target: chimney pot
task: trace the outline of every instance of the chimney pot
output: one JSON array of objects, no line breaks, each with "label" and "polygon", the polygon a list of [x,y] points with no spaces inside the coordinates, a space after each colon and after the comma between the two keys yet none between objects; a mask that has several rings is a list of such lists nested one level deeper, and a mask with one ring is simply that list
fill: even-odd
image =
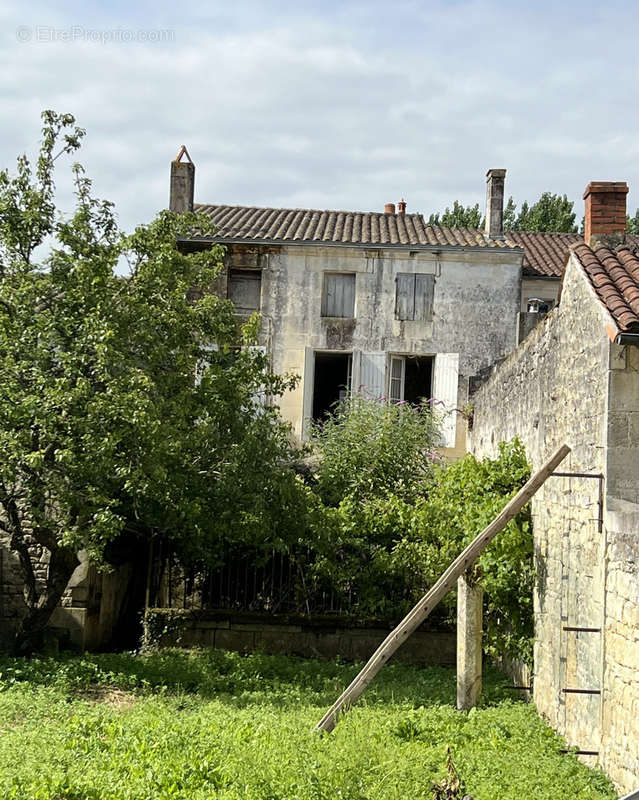
[{"label": "chimney pot", "polygon": [[585,243],[592,247],[602,243],[613,248],[625,240],[626,222],[626,196],[629,190],[626,182],[614,182],[592,181],[587,186],[583,196],[585,203],[584,234]]},{"label": "chimney pot", "polygon": [[[175,158],[171,163],[170,184],[169,210],[177,214],[193,211],[195,167],[185,146],[183,145]],[[185,155],[187,161],[181,161]]]},{"label": "chimney pot", "polygon": [[407,206],[406,200],[403,198],[399,201],[398,206],[398,213],[401,214],[405,214],[406,210],[406,204]]},{"label": "chimney pot", "polygon": [[504,190],[506,169],[489,169],[486,175],[486,198],[485,221],[485,235],[491,238],[503,238],[503,218]]},{"label": "chimney pot", "polygon": [[384,209],[384,213],[387,214],[395,214],[395,204],[393,203],[386,203]]}]

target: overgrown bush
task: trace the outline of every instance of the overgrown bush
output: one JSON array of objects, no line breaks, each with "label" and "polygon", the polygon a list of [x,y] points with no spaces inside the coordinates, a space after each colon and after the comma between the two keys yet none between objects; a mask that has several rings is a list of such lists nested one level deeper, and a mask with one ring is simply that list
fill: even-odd
[{"label": "overgrown bush", "polygon": [[402,497],[409,497],[422,490],[432,474],[436,453],[439,426],[427,402],[414,406],[407,403],[389,404],[383,398],[379,400],[357,395],[348,398],[337,405],[333,414],[314,426],[313,438],[319,461],[317,470],[318,492],[327,505],[336,506],[347,497],[362,500],[377,498],[392,494]]},{"label": "overgrown bush", "polygon": [[[530,473],[523,446],[517,439],[499,446],[499,458],[479,461],[472,454],[446,467],[438,466],[430,471],[427,495],[399,496],[388,491],[379,496],[361,497],[349,493],[336,508],[327,508],[321,518],[322,536],[313,538],[315,560],[310,568],[316,579],[330,584],[336,592],[350,599],[353,612],[368,616],[398,617],[407,611],[434,583],[466,545],[497,515],[528,478]],[[532,593],[533,585],[532,540],[529,511],[525,508],[495,539],[481,557],[475,572],[485,591],[485,647],[491,655],[505,654],[531,661],[533,625]],[[436,617],[454,619],[456,598],[451,594],[443,602]]]}]

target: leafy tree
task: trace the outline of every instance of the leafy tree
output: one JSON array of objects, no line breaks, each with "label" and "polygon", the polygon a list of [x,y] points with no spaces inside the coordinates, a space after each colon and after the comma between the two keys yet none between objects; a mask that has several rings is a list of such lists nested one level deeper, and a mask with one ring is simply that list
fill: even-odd
[{"label": "leafy tree", "polygon": [[573,210],[574,203],[568,200],[566,195],[561,196],[548,192],[544,192],[536,203],[529,206],[527,202],[524,202],[513,224],[512,230],[519,231],[552,232],[578,232],[575,223],[575,214]]},{"label": "leafy tree", "polygon": [[[35,167],[24,155],[18,159],[15,177],[0,171],[0,525],[21,565],[27,611],[15,643],[19,653],[34,649],[84,550],[95,564],[103,564],[108,547],[123,537],[171,536],[184,553],[216,548],[224,537],[258,539],[273,528],[295,500],[297,483],[287,464],[291,456],[287,427],[278,420],[276,408],[260,405],[258,393],[280,394],[292,381],[269,374],[263,356],[235,345],[252,341],[256,319],[239,331],[231,302],[193,288],[210,286],[219,267],[221,249],[184,255],[176,247],[177,238],[196,223],[205,230],[205,219],[165,212],[127,237],[118,230],[112,205],[92,198],[91,185],[79,165],[74,166],[76,204],[72,217],[59,217],[55,207],[54,160],[77,151],[83,135],[72,116],[43,113],[43,142]],[[122,263],[129,266],[125,277],[115,270]]]},{"label": "leafy tree", "polygon": [[633,235],[639,235],[639,209],[637,209],[634,216],[627,215],[626,232]]},{"label": "leafy tree", "polygon": [[[545,191],[536,202],[530,205],[525,201],[517,214],[517,206],[512,197],[509,198],[504,209],[503,222],[503,230],[509,231],[564,232],[578,232],[575,222],[574,203],[568,200],[566,195],[561,196]],[[479,209],[479,205],[465,207],[455,200],[452,210],[448,206],[443,214],[436,213],[429,216],[428,224],[455,228],[464,227],[479,229],[484,228],[484,220]],[[637,228],[639,231],[639,219],[637,219]]]},{"label": "leafy tree", "polygon": [[459,228],[481,228],[485,225],[478,203],[474,206],[464,206],[455,200],[451,210],[448,206],[442,214],[438,213],[430,214],[427,225]]}]

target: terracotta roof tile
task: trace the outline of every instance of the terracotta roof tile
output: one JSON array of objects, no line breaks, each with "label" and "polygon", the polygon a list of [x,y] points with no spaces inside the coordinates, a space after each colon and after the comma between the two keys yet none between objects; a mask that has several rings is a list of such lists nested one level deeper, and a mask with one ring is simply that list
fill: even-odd
[{"label": "terracotta roof tile", "polygon": [[[504,248],[509,249],[518,247],[517,243],[504,239],[492,239],[485,237],[482,231],[462,228],[456,229],[427,226],[421,214],[390,214],[371,212],[358,212],[323,210],[281,209],[196,204],[194,210],[207,215],[215,227],[215,240],[222,242],[228,241],[309,242],[323,242],[365,245],[448,246]],[[211,237],[194,236],[193,239],[206,239]]]},{"label": "terracotta roof tile", "polygon": [[[215,228],[215,241],[242,241],[283,243],[290,242],[305,243],[316,242],[378,246],[388,245],[485,248],[520,248],[524,250],[523,270],[526,275],[562,277],[570,247],[583,243],[583,235],[576,233],[544,233],[507,231],[502,239],[490,239],[480,230],[465,228],[447,228],[427,225],[422,214],[387,214],[383,213],[301,209],[282,209],[196,204],[195,210],[208,216]],[[628,236],[628,244],[639,248],[639,237]],[[211,237],[194,236],[193,239],[206,239]],[[633,261],[629,268],[639,270]]]},{"label": "terracotta roof tile", "polygon": [[600,300],[613,317],[621,331],[639,331],[639,250],[636,245],[626,244],[618,246],[615,250],[602,246],[592,249],[583,242],[572,247],[572,251],[584,270]]}]

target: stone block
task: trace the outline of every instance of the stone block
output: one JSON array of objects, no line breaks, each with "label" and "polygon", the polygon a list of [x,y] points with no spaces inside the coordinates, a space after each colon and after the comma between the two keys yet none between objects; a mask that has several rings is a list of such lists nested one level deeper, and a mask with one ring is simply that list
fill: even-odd
[{"label": "stone block", "polygon": [[229,650],[239,652],[252,652],[255,648],[255,636],[254,632],[233,630],[216,629],[215,632],[214,644],[215,648]]}]

